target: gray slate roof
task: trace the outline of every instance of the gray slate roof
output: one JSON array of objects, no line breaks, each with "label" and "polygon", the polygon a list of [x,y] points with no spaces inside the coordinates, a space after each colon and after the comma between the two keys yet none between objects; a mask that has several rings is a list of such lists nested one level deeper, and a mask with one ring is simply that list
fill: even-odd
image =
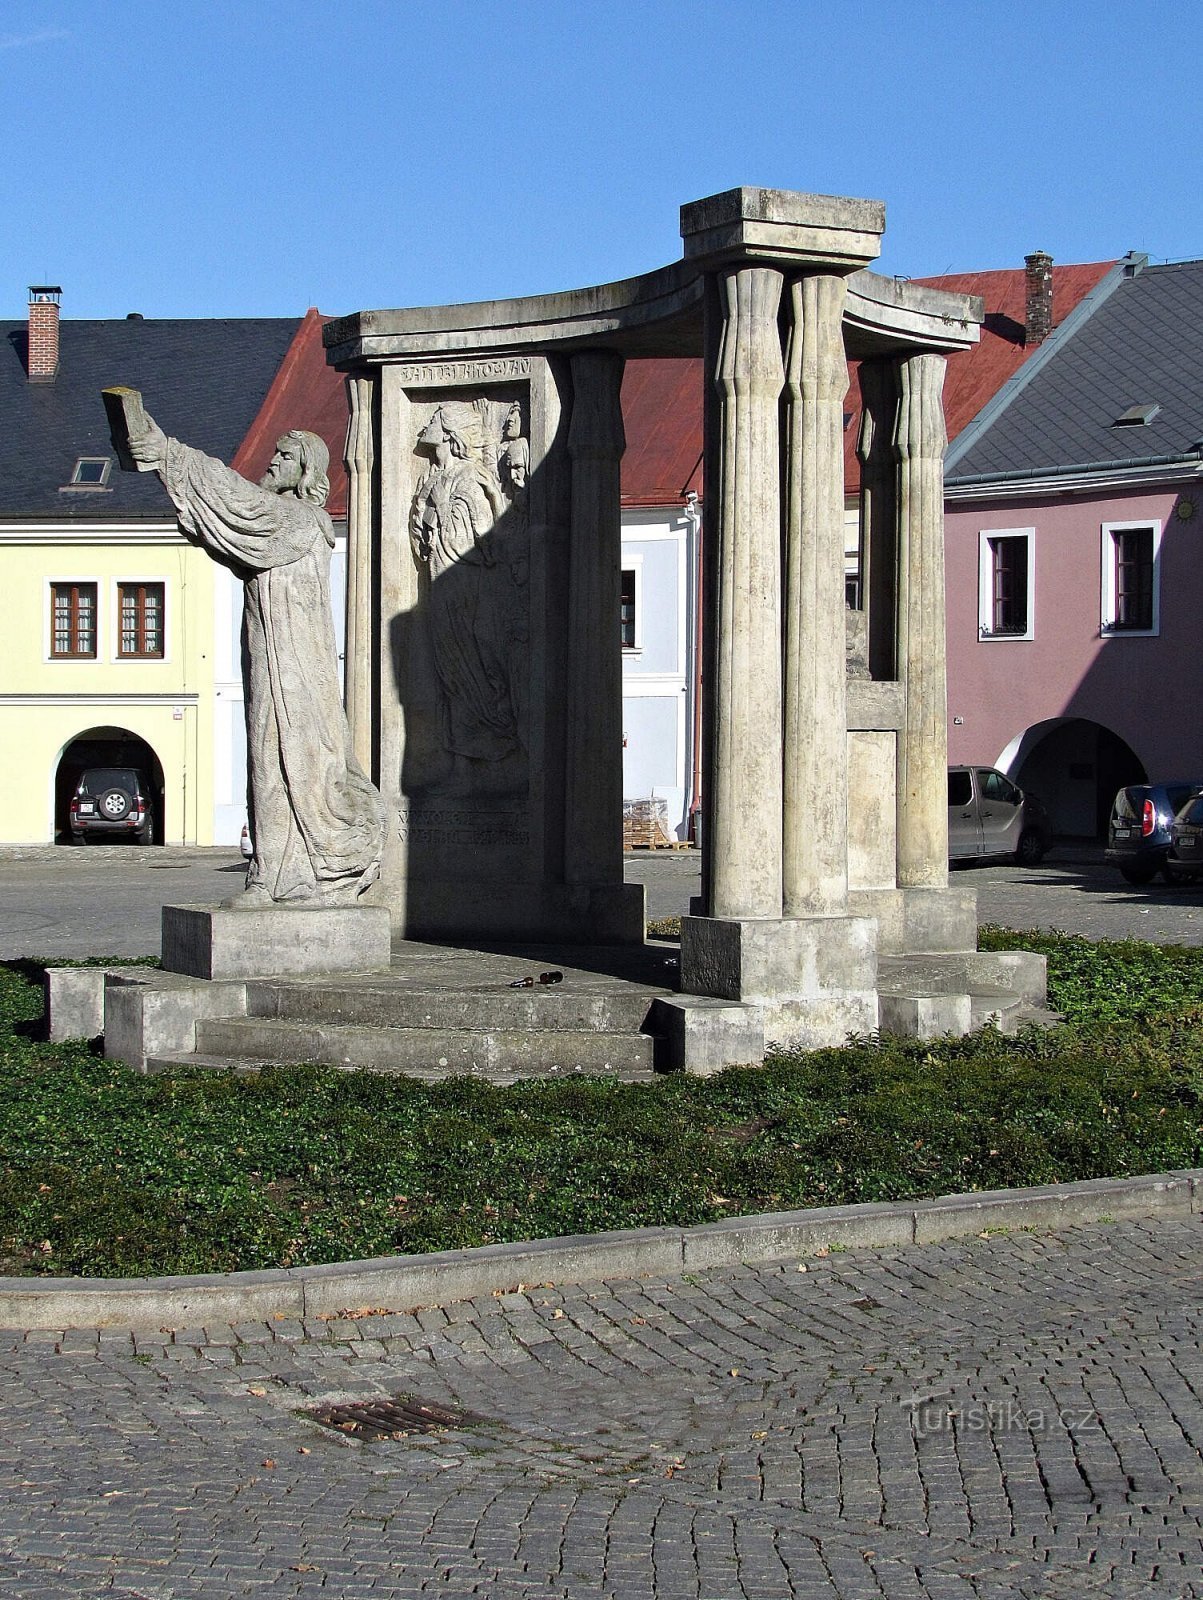
[{"label": "gray slate roof", "polygon": [[[59,374],[53,384],[29,384],[25,366],[27,322],[0,322],[0,518],[63,520],[83,522],[172,518],[174,511],[156,475],[120,472],[111,447],[101,389],[119,384],[142,389],[147,408],[166,431],[228,462],[244,439],[298,327],[299,318],[61,321]],[[80,456],[103,456],[114,459],[106,490],[63,491]]]},{"label": "gray slate roof", "polygon": [[[1104,468],[1159,457],[1192,458],[1193,448],[1203,437],[1203,260],[1146,268],[1126,277],[1063,344],[1038,352],[1031,360],[1040,363],[1028,382],[946,475],[950,484],[982,474],[1037,472],[1082,465]],[[1156,403],[1160,412],[1147,425],[1115,427],[1115,420],[1131,406]]]}]

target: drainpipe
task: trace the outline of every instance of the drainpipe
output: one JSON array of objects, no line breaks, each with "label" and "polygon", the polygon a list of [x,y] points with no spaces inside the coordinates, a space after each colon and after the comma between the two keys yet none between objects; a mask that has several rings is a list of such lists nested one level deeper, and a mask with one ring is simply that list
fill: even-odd
[{"label": "drainpipe", "polygon": [[693,634],[693,669],[691,721],[692,759],[691,789],[688,811],[688,834],[695,846],[701,846],[702,762],[701,716],[702,712],[702,646],[703,624],[702,518],[697,491],[687,490],[684,495],[685,503],[684,516],[689,525],[693,572],[694,623]]}]

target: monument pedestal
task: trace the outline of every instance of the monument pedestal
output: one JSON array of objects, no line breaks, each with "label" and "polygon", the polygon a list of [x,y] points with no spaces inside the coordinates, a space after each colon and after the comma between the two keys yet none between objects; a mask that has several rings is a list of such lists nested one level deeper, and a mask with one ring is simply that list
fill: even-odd
[{"label": "monument pedestal", "polygon": [[688,917],[681,919],[681,980],[684,993],[738,1002],[757,1009],[762,1020],[766,1047],[811,1048],[842,1044],[850,1033],[870,1034],[878,1025],[876,923],[871,917],[819,916],[793,919],[731,919]]},{"label": "monument pedestal", "polygon": [[642,884],[561,885],[555,884],[477,884],[470,903],[465,902],[462,882],[416,878],[409,882],[392,882],[386,889],[395,938],[439,941],[484,939],[492,942],[641,945],[645,935],[645,890]]},{"label": "monument pedestal", "polygon": [[161,962],[166,971],[208,980],[380,970],[389,967],[391,950],[390,919],[386,906],[297,909],[278,904],[241,910],[197,905],[163,907],[162,919]]}]

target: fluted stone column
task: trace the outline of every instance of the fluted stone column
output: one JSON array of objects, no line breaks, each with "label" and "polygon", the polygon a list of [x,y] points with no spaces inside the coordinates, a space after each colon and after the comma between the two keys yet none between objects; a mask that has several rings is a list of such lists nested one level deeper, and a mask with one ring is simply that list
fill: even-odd
[{"label": "fluted stone column", "polygon": [[942,401],[945,360],[941,355],[912,355],[899,363],[899,400],[894,442],[898,461],[898,663],[905,694],[904,726],[899,751],[898,794],[898,886],[940,888],[948,885],[945,603],[943,524],[943,459],[947,441]]},{"label": "fluted stone column", "polygon": [[844,585],[843,404],[849,381],[841,326],[847,286],[842,276],[814,275],[795,281],[789,288],[792,324],[787,371],[784,665],[783,818],[783,910],[786,917],[842,912],[847,905],[847,841],[846,634]]},{"label": "fluted stone column", "polygon": [[777,318],[784,278],[776,269],[748,265],[722,273],[719,279],[723,327],[716,374],[719,470],[717,527],[713,707],[709,796],[710,915],[719,918],[780,918],[782,907],[782,770],[781,766],[782,676],[780,633],[780,479],[778,410],[784,375]]},{"label": "fluted stone column", "polygon": [[565,874],[568,884],[622,882],[622,702],[620,614],[621,523],[620,466],[626,443],[620,401],[624,359],[614,353],[590,351],[571,356],[573,397],[567,444],[571,465],[571,519],[569,573]]},{"label": "fluted stone column", "polygon": [[354,753],[366,772],[372,772],[372,545],[374,493],[373,472],[375,459],[374,414],[375,381],[368,377],[348,377],[347,388],[350,411],[344,456],[349,478],[344,661],[344,698]]}]

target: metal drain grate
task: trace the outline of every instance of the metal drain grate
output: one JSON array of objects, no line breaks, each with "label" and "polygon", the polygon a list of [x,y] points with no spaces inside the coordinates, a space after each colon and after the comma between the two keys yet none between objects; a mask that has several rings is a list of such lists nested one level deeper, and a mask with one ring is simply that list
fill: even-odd
[{"label": "metal drain grate", "polygon": [[484,1423],[486,1419],[466,1410],[421,1400],[412,1396],[402,1396],[341,1404],[323,1405],[305,1413],[324,1426],[364,1441],[397,1440],[415,1433],[431,1433],[454,1428],[469,1428]]}]

